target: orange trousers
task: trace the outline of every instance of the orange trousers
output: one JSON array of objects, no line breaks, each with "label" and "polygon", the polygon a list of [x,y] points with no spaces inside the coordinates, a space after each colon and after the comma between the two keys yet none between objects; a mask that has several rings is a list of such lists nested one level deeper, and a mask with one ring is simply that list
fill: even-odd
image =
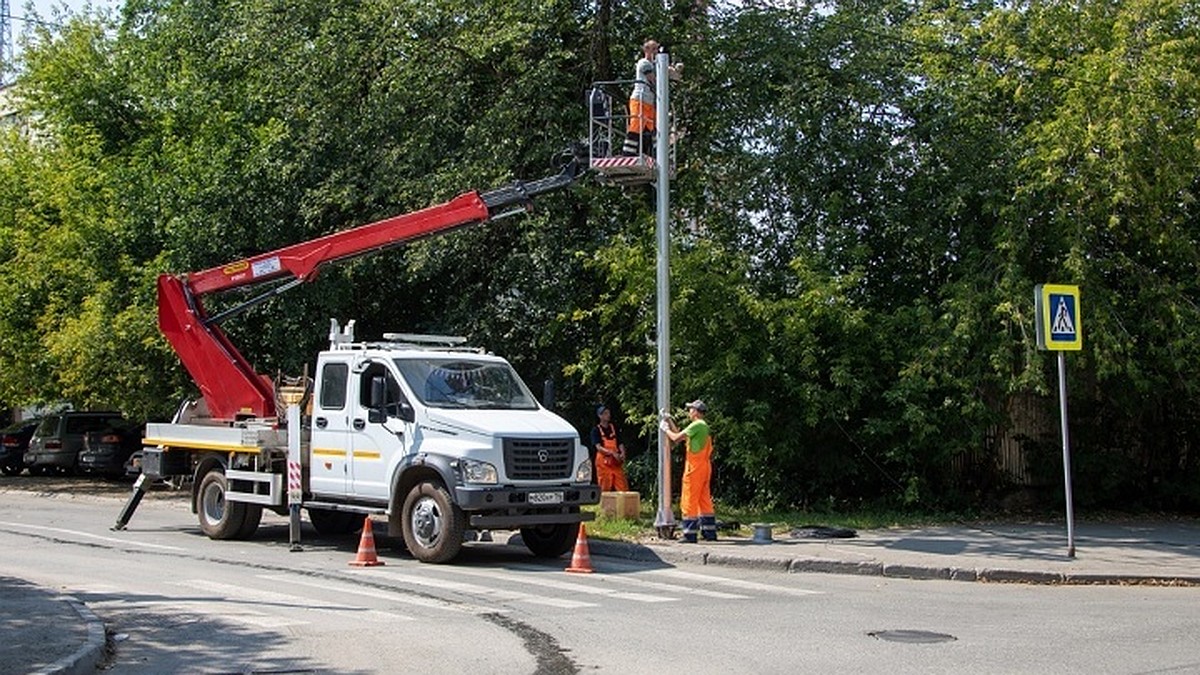
[{"label": "orange trousers", "polygon": [[637,99],[630,99],[629,103],[630,113],[629,121],[627,131],[634,134],[646,132],[652,132],[656,130],[656,107],[654,104],[641,101]]},{"label": "orange trousers", "polygon": [[607,457],[599,455],[597,459],[597,481],[601,491],[628,491],[628,482],[622,465],[609,465],[609,461]]},{"label": "orange trousers", "polygon": [[711,465],[712,443],[710,437],[704,447],[699,453],[687,452],[683,476],[680,508],[683,519],[688,520],[715,515],[711,492]]}]

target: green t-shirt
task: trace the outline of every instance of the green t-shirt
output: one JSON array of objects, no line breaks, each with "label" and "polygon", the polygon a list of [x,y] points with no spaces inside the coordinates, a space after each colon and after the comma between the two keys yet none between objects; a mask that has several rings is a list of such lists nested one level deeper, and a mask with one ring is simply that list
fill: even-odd
[{"label": "green t-shirt", "polygon": [[709,428],[705,420],[698,419],[691,422],[688,426],[683,429],[683,433],[687,436],[687,447],[689,452],[694,453],[698,453],[702,451],[709,436]]}]

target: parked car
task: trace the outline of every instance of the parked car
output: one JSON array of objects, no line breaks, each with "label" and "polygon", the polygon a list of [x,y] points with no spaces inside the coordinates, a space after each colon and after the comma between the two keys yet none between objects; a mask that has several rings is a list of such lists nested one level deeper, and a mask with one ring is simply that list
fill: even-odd
[{"label": "parked car", "polygon": [[11,476],[19,474],[24,468],[23,460],[31,438],[36,428],[40,424],[40,419],[35,418],[30,420],[20,421],[0,431],[0,470],[4,475]]},{"label": "parked car", "polygon": [[100,475],[111,478],[119,478],[126,475],[126,465],[133,454],[141,449],[142,435],[140,424],[136,426],[126,422],[103,430],[87,432],[84,436],[83,448],[78,454],[78,468],[83,473]]},{"label": "parked car", "polygon": [[128,424],[119,412],[103,411],[71,411],[44,417],[34,432],[24,458],[24,463],[32,475],[42,475],[55,471],[72,474],[78,466],[78,454],[83,448],[84,437],[87,432],[98,431]]},{"label": "parked car", "polygon": [[129,458],[124,464],[125,477],[135,479],[139,477],[142,471],[142,462],[143,452],[139,447]]}]

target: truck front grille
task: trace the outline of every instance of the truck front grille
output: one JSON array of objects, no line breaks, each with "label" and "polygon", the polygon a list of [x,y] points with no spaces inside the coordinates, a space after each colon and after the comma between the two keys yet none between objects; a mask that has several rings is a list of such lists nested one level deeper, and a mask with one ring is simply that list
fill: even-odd
[{"label": "truck front grille", "polygon": [[575,445],[574,439],[523,439],[505,438],[503,444],[506,476],[512,480],[536,480],[569,479],[573,476],[571,462]]}]

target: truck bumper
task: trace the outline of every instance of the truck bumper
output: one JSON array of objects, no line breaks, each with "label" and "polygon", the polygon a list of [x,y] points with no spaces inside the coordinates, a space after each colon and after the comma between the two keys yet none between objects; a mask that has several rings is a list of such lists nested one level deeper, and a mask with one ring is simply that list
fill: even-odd
[{"label": "truck bumper", "polygon": [[[577,484],[561,486],[520,487],[455,486],[455,499],[460,508],[467,513],[471,527],[485,529],[507,529],[546,524],[571,524],[595,519],[593,513],[580,511],[580,506],[597,504],[599,500],[599,488],[592,484]],[[554,503],[537,503],[539,496]]]}]

